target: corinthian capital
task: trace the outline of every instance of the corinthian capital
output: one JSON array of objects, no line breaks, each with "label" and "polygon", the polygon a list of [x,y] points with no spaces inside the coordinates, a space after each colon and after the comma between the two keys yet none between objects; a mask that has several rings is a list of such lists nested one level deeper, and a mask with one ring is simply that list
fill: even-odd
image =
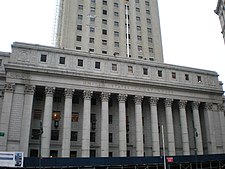
[{"label": "corinthian capital", "polygon": [[142,102],[143,96],[135,96],[134,99],[135,104],[141,104]]},{"label": "corinthian capital", "polygon": [[101,99],[103,102],[107,102],[109,98],[110,94],[111,93],[103,92],[101,94]]},{"label": "corinthian capital", "polygon": [[118,101],[121,102],[125,102],[127,97],[127,94],[119,94],[118,97]]},{"label": "corinthian capital", "polygon": [[91,91],[83,91],[83,98],[86,100],[90,100],[92,96],[93,92]]},{"label": "corinthian capital", "polygon": [[34,94],[35,88],[35,86],[34,85],[30,85],[26,84],[25,87],[25,94],[30,94],[30,95]]},{"label": "corinthian capital", "polygon": [[165,101],[165,106],[167,107],[171,107],[173,102],[173,99],[166,98]]},{"label": "corinthian capital", "polygon": [[156,106],[159,99],[160,98],[152,97],[148,100],[150,101],[150,105],[155,106]]},{"label": "corinthian capital", "polygon": [[187,102],[186,100],[180,100],[179,103],[179,108],[181,109],[185,109]]},{"label": "corinthian capital", "polygon": [[65,91],[65,97],[68,98],[72,98],[73,96],[73,94],[75,90],[73,89],[65,89],[64,93]]},{"label": "corinthian capital", "polygon": [[193,111],[194,110],[198,110],[200,103],[201,102],[194,101],[192,104]]},{"label": "corinthian capital", "polygon": [[4,87],[5,92],[12,92],[10,93],[14,92],[15,88],[15,84],[13,83],[6,83]]},{"label": "corinthian capital", "polygon": [[54,92],[55,92],[55,88],[53,87],[45,87],[45,92],[46,96],[53,96]]}]

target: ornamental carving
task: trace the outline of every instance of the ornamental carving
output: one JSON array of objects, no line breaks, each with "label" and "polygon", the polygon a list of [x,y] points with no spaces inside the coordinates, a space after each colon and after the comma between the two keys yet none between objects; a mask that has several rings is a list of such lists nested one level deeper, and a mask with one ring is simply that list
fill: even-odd
[{"label": "ornamental carving", "polygon": [[107,102],[109,98],[110,94],[111,93],[103,92],[101,94],[101,99],[103,102]]},{"label": "ornamental carving", "polygon": [[13,83],[6,83],[4,87],[5,92],[14,92],[15,88],[15,84]]},{"label": "ornamental carving", "polygon": [[83,91],[83,98],[87,100],[90,100],[92,96],[93,92],[91,91]]},{"label": "ornamental carving", "polygon": [[73,89],[65,89],[65,92],[64,90],[65,93],[64,92],[66,99],[67,98],[72,98],[73,96],[73,94],[75,90]]},{"label": "ornamental carving", "polygon": [[53,96],[53,95],[55,91],[55,87],[45,87],[45,92],[46,96],[51,96],[49,97]]},{"label": "ornamental carving", "polygon": [[171,107],[173,102],[173,99],[166,98],[165,101],[165,106],[167,107]]},{"label": "ornamental carving", "polygon": [[29,79],[29,75],[24,73],[8,72],[7,75],[7,77],[16,79],[20,79],[25,80]]},{"label": "ornamental carving", "polygon": [[119,94],[118,97],[118,101],[121,102],[125,102],[127,98],[127,94]]},{"label": "ornamental carving", "polygon": [[135,96],[134,99],[135,104],[141,104],[142,102],[143,96]]},{"label": "ornamental carving", "polygon": [[156,106],[159,99],[160,98],[152,97],[148,100],[150,101],[150,105],[152,106]]},{"label": "ornamental carving", "polygon": [[222,104],[218,104],[218,111],[220,112],[224,112],[224,105]]},{"label": "ornamental carving", "polygon": [[196,101],[192,103],[192,106],[193,110],[198,110],[200,103],[201,102],[196,102]]},{"label": "ornamental carving", "polygon": [[179,103],[179,108],[181,109],[185,109],[186,107],[187,101],[185,100],[180,100]]},{"label": "ornamental carving", "polygon": [[213,104],[211,103],[205,103],[205,110],[208,111],[212,111],[213,109]]},{"label": "ornamental carving", "polygon": [[26,84],[25,87],[25,92],[24,90],[25,94],[28,94],[33,95],[35,90],[35,86],[34,85],[30,85]]}]

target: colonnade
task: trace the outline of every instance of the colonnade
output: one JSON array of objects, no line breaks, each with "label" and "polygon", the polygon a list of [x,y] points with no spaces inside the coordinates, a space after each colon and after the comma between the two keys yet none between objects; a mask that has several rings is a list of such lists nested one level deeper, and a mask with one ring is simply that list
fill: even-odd
[{"label": "colonnade", "polygon": [[[21,123],[20,146],[20,150],[24,151],[24,155],[28,156],[30,126],[31,124],[31,115],[33,103],[34,90],[34,86],[26,85],[25,87],[25,91],[23,115]],[[45,87],[45,100],[43,118],[43,124],[44,132],[41,138],[41,153],[42,157],[49,157],[50,147],[52,114],[53,100],[55,88],[53,87]],[[74,90],[72,89],[65,89],[64,94],[65,92],[64,110],[62,138],[62,146],[61,153],[62,157],[69,157],[70,155],[71,120],[72,102]],[[93,92],[91,91],[83,91],[83,110],[82,133],[81,157],[90,157],[90,131],[91,99]],[[109,130],[108,120],[109,112],[109,101],[110,93],[106,92],[101,92],[101,109],[100,152],[100,157],[107,157],[109,153],[109,140],[108,136]],[[127,152],[126,119],[126,100],[128,95],[124,94],[118,94],[118,111],[119,115],[118,119],[119,129],[119,157],[126,157]],[[142,100],[144,96],[134,95],[135,113],[135,120],[136,156],[144,156],[143,127]],[[159,98],[153,97],[149,97],[149,106],[151,120],[149,123],[151,124],[152,152],[153,156],[160,156],[160,139],[158,126],[159,122],[157,104]],[[169,98],[164,99],[166,127],[168,150],[168,155],[176,155],[175,137],[173,115],[172,107],[173,99]],[[187,100],[179,100],[179,112],[181,128],[181,132],[183,155],[190,155],[190,145],[186,111]],[[204,119],[207,122],[206,129],[208,153],[216,153],[216,144],[215,135],[212,118],[212,103],[205,103]],[[200,102],[193,101],[192,104],[194,129],[197,131],[198,135],[196,138],[196,146],[197,154],[203,154],[203,147],[202,132],[199,111]],[[5,125],[5,119],[9,119],[10,110],[13,98],[13,89],[9,90],[13,86],[9,86],[5,91],[3,107],[3,111],[1,117],[1,130],[3,129],[8,133],[8,129]],[[219,108],[219,112],[221,119],[221,124],[223,143],[223,147],[225,150],[225,126],[223,122],[224,118],[223,112],[223,108],[220,104]],[[2,145],[1,150],[7,150],[7,140],[1,140]]]}]

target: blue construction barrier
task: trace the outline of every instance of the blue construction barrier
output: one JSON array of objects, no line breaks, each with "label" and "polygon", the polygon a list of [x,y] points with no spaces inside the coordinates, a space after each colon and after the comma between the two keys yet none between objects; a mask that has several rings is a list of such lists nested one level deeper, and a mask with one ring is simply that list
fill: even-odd
[{"label": "blue construction barrier", "polygon": [[[48,168],[61,167],[85,167],[110,166],[128,166],[137,165],[135,166],[142,165],[143,165],[163,164],[163,157],[98,157],[94,158],[42,158],[41,161],[41,166],[44,167]],[[174,161],[170,164],[177,164],[194,163],[198,162],[199,163],[203,163],[220,161],[225,163],[225,154],[216,154],[212,155],[203,155],[193,156],[195,155],[187,156],[170,156],[173,160]],[[25,158],[24,161],[24,167],[27,168],[35,168],[39,167],[40,163],[39,158],[33,157],[29,157],[31,158]]]}]

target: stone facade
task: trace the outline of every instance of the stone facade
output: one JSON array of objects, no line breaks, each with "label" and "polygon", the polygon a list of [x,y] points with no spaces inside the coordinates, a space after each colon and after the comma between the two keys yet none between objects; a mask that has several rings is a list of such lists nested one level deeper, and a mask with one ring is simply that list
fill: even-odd
[{"label": "stone facade", "polygon": [[[134,0],[130,1],[120,0],[90,0],[86,1],[76,0],[61,0],[59,13],[57,37],[57,47],[73,49],[104,55],[118,55],[121,57],[126,57],[127,51],[126,43],[130,45],[129,53],[129,57],[144,60],[163,62],[163,57],[161,37],[159,17],[158,6],[157,0]],[[127,34],[126,19],[125,15],[126,15],[125,7],[126,3],[129,9],[128,12],[128,21],[129,43],[126,39]]]},{"label": "stone facade", "polygon": [[[99,157],[118,156],[122,157],[129,156],[158,156],[162,154],[162,125],[164,126],[166,155],[183,155],[202,154],[217,154],[225,152],[225,124],[222,83],[218,81],[218,76],[216,72],[147,61],[122,57],[100,55],[72,50],[15,42],[12,46],[12,52],[10,56],[3,56],[4,68],[4,85],[1,89],[5,98],[1,100],[2,110],[0,116],[0,130],[5,133],[5,137],[0,137],[0,151],[23,151],[26,156],[38,156],[40,141],[41,141],[41,156],[46,157],[52,156],[65,157],[87,157],[94,156]],[[43,133],[39,142],[40,120],[43,125]]]},{"label": "stone facade", "polygon": [[219,17],[221,28],[221,32],[223,36],[224,40],[225,43],[225,1],[223,0],[218,0],[216,10],[215,8],[215,12]]}]

